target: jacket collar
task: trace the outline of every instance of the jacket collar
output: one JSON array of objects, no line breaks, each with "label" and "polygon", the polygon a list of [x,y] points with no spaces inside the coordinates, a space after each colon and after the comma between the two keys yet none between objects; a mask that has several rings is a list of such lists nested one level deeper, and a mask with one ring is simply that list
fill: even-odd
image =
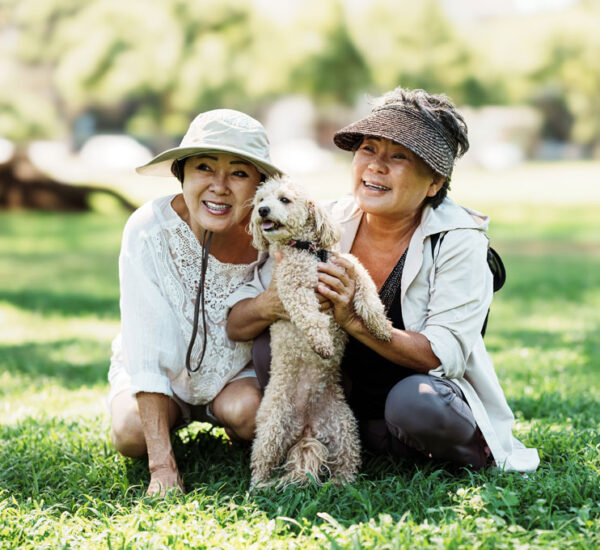
[{"label": "jacket collar", "polygon": [[[442,203],[435,209],[428,206],[424,208],[419,226],[415,232],[411,241],[412,246],[416,240],[423,241],[427,236],[456,229],[473,229],[487,231],[489,223],[489,217],[471,209],[456,204],[450,197],[446,197]],[[349,252],[355,238],[363,214],[354,201],[352,196],[348,195],[336,202],[332,208],[332,214],[342,227],[342,237],[338,245],[339,252]]]}]

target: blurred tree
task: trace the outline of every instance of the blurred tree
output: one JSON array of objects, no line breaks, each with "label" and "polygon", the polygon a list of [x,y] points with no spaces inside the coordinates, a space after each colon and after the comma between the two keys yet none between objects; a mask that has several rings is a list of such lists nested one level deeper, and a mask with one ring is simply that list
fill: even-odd
[{"label": "blurred tree", "polygon": [[561,22],[561,26],[552,34],[547,43],[546,54],[541,67],[531,75],[533,80],[539,84],[546,93],[538,95],[535,99],[539,102],[551,95],[555,106],[563,109],[564,116],[560,118],[568,126],[565,138],[586,146],[595,152],[595,156],[600,157],[600,38],[597,31],[600,18],[600,6],[596,3],[585,3],[580,10]]},{"label": "blurred tree", "polygon": [[473,50],[458,35],[456,30],[442,11],[439,3],[433,0],[401,4],[378,0],[364,5],[348,23],[352,38],[370,69],[374,85],[378,91],[390,90],[398,86],[410,88],[424,88],[431,92],[446,93],[459,104],[480,105],[490,102],[497,102],[501,96],[501,88],[486,72],[477,70],[477,58]]},{"label": "blurred tree", "polygon": [[304,93],[315,99],[319,103],[343,103],[349,105],[354,104],[359,93],[370,87],[371,83],[370,71],[361,53],[357,48],[348,31],[341,2],[337,1],[329,4],[329,10],[320,3],[319,7],[313,2],[315,9],[308,9],[307,13],[314,15],[308,23],[313,30],[318,29],[318,35],[301,59],[290,68],[289,86],[291,91]]}]

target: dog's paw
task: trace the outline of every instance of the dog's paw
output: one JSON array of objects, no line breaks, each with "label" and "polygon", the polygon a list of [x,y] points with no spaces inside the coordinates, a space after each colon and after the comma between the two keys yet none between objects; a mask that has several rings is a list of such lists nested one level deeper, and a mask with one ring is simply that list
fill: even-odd
[{"label": "dog's paw", "polygon": [[392,323],[386,317],[382,316],[375,316],[367,326],[367,328],[372,335],[377,339],[384,342],[389,342],[392,338]]}]

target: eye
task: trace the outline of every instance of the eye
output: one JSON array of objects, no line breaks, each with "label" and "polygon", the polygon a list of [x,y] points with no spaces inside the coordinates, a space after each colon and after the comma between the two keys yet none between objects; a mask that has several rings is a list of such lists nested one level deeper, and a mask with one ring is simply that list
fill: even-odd
[{"label": "eye", "polygon": [[362,145],[360,148],[360,150],[371,152],[374,152],[374,147],[370,145]]},{"label": "eye", "polygon": [[405,159],[409,158],[403,153],[397,153],[393,155],[393,158],[398,159]]},{"label": "eye", "polygon": [[279,198],[280,202],[286,204],[291,202],[287,197],[283,196]]},{"label": "eye", "polygon": [[246,178],[249,177],[248,173],[242,170],[237,170],[233,172],[233,174],[234,176],[242,178]]},{"label": "eye", "polygon": [[196,168],[197,170],[206,171],[210,171],[211,169],[211,168],[208,164],[204,163],[200,163]]}]

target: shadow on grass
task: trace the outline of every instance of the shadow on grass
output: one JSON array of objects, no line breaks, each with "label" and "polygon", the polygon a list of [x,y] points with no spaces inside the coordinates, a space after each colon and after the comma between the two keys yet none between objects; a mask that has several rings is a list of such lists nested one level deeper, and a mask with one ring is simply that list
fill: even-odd
[{"label": "shadow on grass", "polygon": [[[109,365],[109,350],[105,344],[94,340],[84,339],[66,339],[45,343],[27,343],[19,345],[0,345],[1,364],[9,374],[20,375],[28,380],[25,384],[29,390],[36,387],[43,387],[49,378],[55,379],[60,385],[68,389],[76,389],[82,386],[92,386],[106,382]],[[90,361],[90,357],[98,357],[95,361]],[[4,389],[0,388],[0,395],[4,393]]]},{"label": "shadow on grass", "polygon": [[0,291],[0,301],[8,302],[14,306],[25,310],[42,312],[49,315],[74,316],[92,316],[102,318],[115,319],[119,317],[119,300],[113,296],[106,297],[80,293],[55,292],[39,289],[26,289],[28,290]]}]

